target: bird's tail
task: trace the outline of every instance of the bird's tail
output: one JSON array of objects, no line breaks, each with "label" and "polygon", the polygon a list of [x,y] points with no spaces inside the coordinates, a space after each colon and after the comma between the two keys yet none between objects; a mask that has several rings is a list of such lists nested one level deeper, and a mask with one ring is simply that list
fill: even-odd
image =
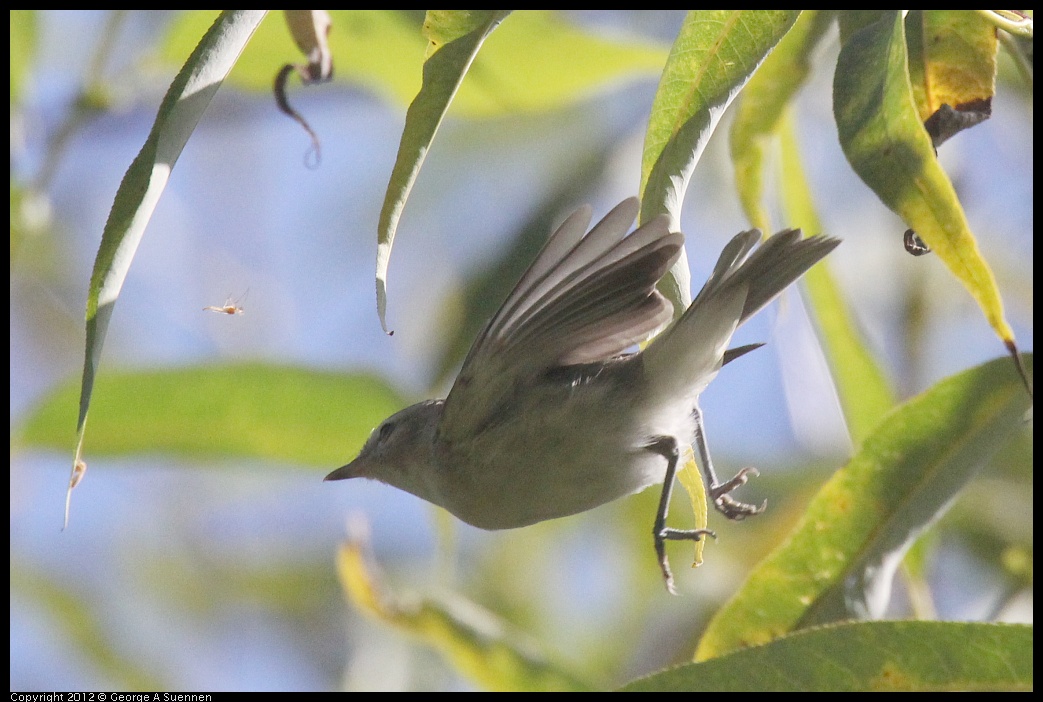
[{"label": "bird's tail", "polygon": [[653,340],[643,352],[646,374],[652,384],[661,385],[660,392],[677,392],[689,396],[697,395],[714,377],[724,361],[728,345],[736,328],[771,301],[840,243],[838,239],[820,236],[802,239],[799,230],[788,229],[775,234],[754,250],[761,237],[759,230],[749,230],[736,235],[725,247],[710,277],[682,317]]}]

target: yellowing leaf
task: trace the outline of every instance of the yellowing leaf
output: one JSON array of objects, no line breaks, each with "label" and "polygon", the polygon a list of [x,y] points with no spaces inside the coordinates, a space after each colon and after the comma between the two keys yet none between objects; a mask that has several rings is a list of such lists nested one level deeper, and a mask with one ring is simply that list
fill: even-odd
[{"label": "yellowing leaf", "polygon": [[485,689],[499,691],[576,691],[592,689],[590,685],[547,659],[537,643],[522,634],[492,613],[460,598],[441,600],[416,597],[395,597],[381,589],[377,577],[367,563],[362,540],[356,536],[341,547],[337,558],[338,574],[346,595],[362,612],[415,637],[445,655],[458,671]]},{"label": "yellowing leaf", "polygon": [[911,11],[906,27],[909,50],[909,70],[912,92],[920,118],[933,138],[935,147],[957,132],[987,119],[991,113],[991,101],[994,93],[998,42],[995,27],[976,12],[967,10]]},{"label": "yellowing leaf", "polygon": [[1003,304],[992,271],[980,253],[953,186],[936,159],[932,143],[921,122],[910,88],[904,24],[900,12],[841,14],[842,46],[834,79],[834,110],[843,151],[856,172],[883,202],[915,230],[975,298],[993,329],[1010,346],[1014,335],[1004,316]]},{"label": "yellowing leaf", "polygon": [[[826,11],[804,11],[790,30],[752,76],[739,97],[729,135],[730,149],[735,171],[736,184],[742,206],[752,226],[769,233],[774,230],[762,202],[763,155],[767,142],[776,135],[781,119],[786,109],[805,82],[810,71],[812,52],[832,22],[833,14]],[[786,226],[799,227],[799,223],[787,221]]]},{"label": "yellowing leaf", "polygon": [[[683,465],[676,475],[690,497],[695,518],[694,529],[701,530],[708,529],[708,510],[705,487],[697,465],[691,447],[687,447],[682,454]],[[703,555],[706,539],[693,540],[694,549],[693,568],[701,565],[703,561]]]},{"label": "yellowing leaf", "polygon": [[972,11],[931,11],[914,11],[906,25],[910,56],[909,61],[912,90],[922,120],[926,121],[943,103],[953,107],[979,100],[990,100],[995,91],[996,56],[998,43],[994,26]]}]

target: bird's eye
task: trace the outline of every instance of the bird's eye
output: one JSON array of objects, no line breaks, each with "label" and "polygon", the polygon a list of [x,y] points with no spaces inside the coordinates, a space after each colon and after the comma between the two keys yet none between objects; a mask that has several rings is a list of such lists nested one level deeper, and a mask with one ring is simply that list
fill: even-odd
[{"label": "bird's eye", "polygon": [[380,443],[384,443],[390,436],[394,430],[394,423],[390,422],[386,422],[379,428],[378,441]]}]

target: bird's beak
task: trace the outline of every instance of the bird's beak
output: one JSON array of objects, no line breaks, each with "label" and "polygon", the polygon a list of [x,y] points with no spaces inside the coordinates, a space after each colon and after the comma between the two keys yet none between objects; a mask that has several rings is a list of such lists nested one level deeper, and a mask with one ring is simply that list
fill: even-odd
[{"label": "bird's beak", "polygon": [[347,479],[355,477],[359,477],[355,464],[357,462],[353,461],[329,473],[324,479],[324,481],[331,481]]}]

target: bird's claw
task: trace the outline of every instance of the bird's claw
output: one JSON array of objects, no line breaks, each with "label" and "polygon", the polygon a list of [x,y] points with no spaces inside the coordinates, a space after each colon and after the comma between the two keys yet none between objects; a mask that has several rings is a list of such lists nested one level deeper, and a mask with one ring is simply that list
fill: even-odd
[{"label": "bird's claw", "polygon": [[718,511],[731,520],[739,521],[747,517],[761,513],[766,509],[767,500],[763,501],[759,506],[747,503],[739,502],[728,494],[738,487],[745,484],[749,478],[758,476],[759,472],[756,468],[748,467],[743,469],[730,480],[719,485],[710,487],[709,493]]},{"label": "bird's claw", "polygon": [[655,548],[667,590],[671,594],[676,595],[672,573],[668,561],[665,549],[665,540],[681,540],[700,541],[704,535],[717,539],[716,533],[708,529],[699,529],[685,530],[669,528],[665,528],[655,533]]}]

